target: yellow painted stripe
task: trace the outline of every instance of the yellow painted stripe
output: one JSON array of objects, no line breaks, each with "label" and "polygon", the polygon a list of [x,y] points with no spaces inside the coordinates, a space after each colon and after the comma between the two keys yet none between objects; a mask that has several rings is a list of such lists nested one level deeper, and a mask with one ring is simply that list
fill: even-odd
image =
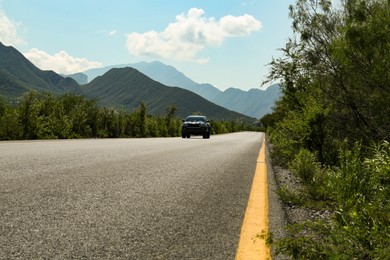
[{"label": "yellow painted stripe", "polygon": [[266,244],[266,238],[268,234],[268,193],[267,178],[266,155],[266,149],[265,140],[263,140],[261,149],[257,160],[257,164],[254,178],[246,211],[241,231],[239,243],[237,251],[236,258],[238,260],[257,259],[255,260],[271,259],[270,249]]}]

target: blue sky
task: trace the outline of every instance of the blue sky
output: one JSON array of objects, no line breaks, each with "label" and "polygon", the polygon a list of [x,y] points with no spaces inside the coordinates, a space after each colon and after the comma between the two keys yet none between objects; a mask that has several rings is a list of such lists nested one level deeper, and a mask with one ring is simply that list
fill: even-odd
[{"label": "blue sky", "polygon": [[109,1],[95,0],[0,0],[0,40],[3,44],[14,46],[41,69],[51,69],[59,73],[69,74],[95,67],[159,60],[173,66],[198,83],[210,83],[222,90],[233,87],[245,90],[259,87],[270,69],[267,65],[273,58],[281,55],[277,48],[284,47],[287,38],[291,36],[291,21],[288,17],[288,7],[294,0],[114,0]]}]

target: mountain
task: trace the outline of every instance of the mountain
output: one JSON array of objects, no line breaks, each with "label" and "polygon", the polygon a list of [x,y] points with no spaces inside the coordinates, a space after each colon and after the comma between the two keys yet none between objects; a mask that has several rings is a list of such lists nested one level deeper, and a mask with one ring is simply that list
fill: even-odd
[{"label": "mountain", "polygon": [[211,101],[212,97],[218,95],[221,91],[210,84],[199,84],[186,77],[183,73],[179,71],[175,68],[158,61],[156,61],[149,63],[145,62],[135,63],[130,66],[138,70],[149,77],[165,85],[170,86],[174,86],[183,88],[193,92]]},{"label": "mountain", "polygon": [[[133,75],[136,79],[126,78],[122,75],[117,75],[119,79],[112,77],[111,73],[102,78],[97,76],[106,72],[115,66],[91,70],[64,77],[52,71],[42,71],[35,66],[13,47],[7,47],[0,42],[0,95],[11,101],[15,100],[27,91],[35,90],[41,92],[52,92],[56,94],[69,93],[82,94],[84,89],[88,96],[99,98],[103,104],[118,105],[128,109],[133,109],[138,106],[141,100],[147,102],[151,112],[163,114],[167,106],[174,104],[179,108],[178,112],[182,117],[197,111],[203,112],[211,118],[231,120],[246,115],[246,119],[255,117],[259,118],[263,114],[270,111],[277,92],[277,88],[268,88],[274,91],[264,93],[260,90],[251,90],[247,92],[236,89],[229,89],[223,92],[209,84],[200,84],[196,83],[174,68],[159,62],[148,63],[144,62],[119,66],[137,68],[141,71],[144,78],[140,81],[141,75]],[[96,78],[82,88],[74,79],[83,84],[87,78]],[[104,86],[99,85],[104,81]],[[149,91],[145,96],[145,90]],[[133,80],[140,80],[138,83]],[[92,86],[96,87],[92,91]],[[114,89],[119,92],[114,93]],[[125,70],[126,74],[130,72]]]},{"label": "mountain", "polygon": [[178,108],[177,115],[183,118],[193,113],[198,112],[207,115],[210,119],[225,120],[232,120],[239,119],[252,123],[255,119],[243,115],[226,109],[213,103],[190,91],[177,87],[170,87],[151,79],[134,68],[127,67],[125,68],[115,68],[110,70],[101,76],[99,76],[86,85],[81,87],[88,98],[97,98],[102,105],[122,107],[128,110],[133,110],[139,107],[141,101],[145,102],[150,113],[164,115],[168,106],[174,105]]},{"label": "mountain", "polygon": [[220,93],[211,100],[215,103],[222,106],[234,111],[257,118],[261,118],[266,114],[272,112],[272,108],[275,102],[280,96],[280,86],[276,84],[268,87],[266,90],[256,89],[250,89],[249,91],[245,91],[238,89],[234,88],[230,88]]},{"label": "mountain", "polygon": [[87,75],[89,81],[91,81],[98,76],[102,75],[108,71],[113,68],[121,68],[130,67],[134,68],[138,70],[152,79],[161,83],[167,86],[175,86],[189,90],[209,100],[219,94],[221,91],[210,84],[199,84],[193,81],[184,75],[184,74],[173,67],[158,61],[155,61],[150,63],[146,62],[142,62],[130,64],[115,65],[102,68],[95,68],[82,72]]},{"label": "mountain", "polygon": [[64,75],[60,74],[62,75],[60,76],[67,77],[74,79],[79,85],[83,85],[88,83],[88,76],[86,74],[80,73],[74,73],[76,74]]},{"label": "mountain", "polygon": [[199,112],[207,115],[210,119],[225,120],[230,120],[241,119],[247,122],[252,122],[256,120],[236,112],[230,111],[211,102],[187,90],[176,87],[169,87],[151,79],[134,68],[112,69],[103,75],[96,78],[90,83],[80,86],[72,77],[82,82],[85,81],[87,76],[81,73],[64,77],[52,71],[42,71],[35,66],[13,47],[8,47],[0,43],[0,95],[13,102],[24,93],[33,90],[40,92],[51,92],[57,94],[67,93],[84,94],[88,97],[96,98],[104,105],[121,107],[130,110],[132,110],[139,107],[141,101],[145,102],[151,114],[165,114],[167,107],[171,105],[177,105],[177,116],[184,117],[195,112]]},{"label": "mountain", "polygon": [[211,85],[206,83],[202,84],[197,83],[188,78],[184,74],[173,67],[157,61],[149,63],[145,62],[117,65],[107,67],[87,70],[88,71],[82,72],[87,75],[90,81],[96,77],[103,74],[113,68],[118,68],[131,67],[138,70],[152,79],[161,83],[167,86],[175,86],[189,90],[216,104],[226,108],[246,115],[251,117],[260,118],[264,115],[272,111],[273,104],[280,96],[279,85],[273,85],[265,90],[257,89],[253,89],[246,91],[232,88],[222,91]]},{"label": "mountain", "polygon": [[8,47],[4,45],[0,42],[0,94],[8,99],[13,100],[20,96],[27,91],[35,90],[38,91],[44,91],[56,93],[63,93],[68,92],[77,93],[81,93],[81,89],[77,82],[70,78],[65,78],[52,71],[42,71],[35,66],[18,51],[14,48],[10,46]]}]

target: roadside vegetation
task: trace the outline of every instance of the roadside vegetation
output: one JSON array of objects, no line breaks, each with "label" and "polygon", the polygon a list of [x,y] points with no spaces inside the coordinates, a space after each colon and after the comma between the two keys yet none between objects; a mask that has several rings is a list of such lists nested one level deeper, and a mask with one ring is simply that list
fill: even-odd
[{"label": "roadside vegetation", "polygon": [[289,228],[290,236],[272,243],[278,251],[297,259],[387,259],[390,254],[390,142],[390,2],[386,0],[348,0],[342,1],[312,0],[298,0],[289,8],[294,34],[282,49],[283,57],[272,61],[269,81],[280,80],[283,96],[276,104],[273,113],[262,117],[261,122],[266,127],[270,141],[273,145],[272,156],[273,163],[287,168],[300,179],[304,189],[294,190],[280,186],[280,194],[285,202],[302,207],[326,210],[331,213],[326,220],[321,219],[294,224]]},{"label": "roadside vegetation", "polygon": [[[166,108],[165,115],[161,116],[154,116],[148,113],[148,109],[145,103],[141,102],[138,108],[132,112],[115,108],[99,107],[96,100],[85,99],[85,97],[72,94],[55,95],[50,93],[27,92],[21,97],[16,105],[10,105],[4,100],[0,99],[0,140],[46,139],[92,138],[145,137],[174,137],[181,136],[181,129],[182,121],[175,116],[177,108],[173,105]],[[231,121],[226,122],[220,121],[211,121],[212,129],[212,134],[218,134],[248,130],[253,130],[258,129],[254,126]]]}]

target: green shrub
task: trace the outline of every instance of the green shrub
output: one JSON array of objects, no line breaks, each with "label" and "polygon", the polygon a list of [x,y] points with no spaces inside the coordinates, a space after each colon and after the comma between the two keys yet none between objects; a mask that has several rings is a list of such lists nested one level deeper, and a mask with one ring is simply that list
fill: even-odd
[{"label": "green shrub", "polygon": [[274,164],[279,165],[283,167],[287,167],[289,162],[293,160],[295,155],[298,151],[297,146],[298,148],[298,141],[292,139],[287,136],[283,131],[272,129],[270,128],[268,133],[270,140],[271,143],[275,144],[271,152],[271,157]]},{"label": "green shrub", "polygon": [[13,140],[20,139],[22,138],[23,130],[22,126],[19,123],[19,115],[15,109],[8,109],[2,117],[0,117],[0,140]]},{"label": "green shrub", "polygon": [[297,176],[302,182],[308,194],[312,199],[321,201],[325,203],[328,201],[330,201],[333,196],[333,190],[331,187],[330,176],[332,172],[326,169],[321,167],[321,164],[317,160],[317,156],[305,149],[301,149],[294,159],[289,165],[289,170]]},{"label": "green shrub", "polygon": [[[324,200],[333,200],[337,203],[328,204],[334,213],[328,221],[316,221],[300,223],[290,227],[290,237],[275,242],[278,251],[291,255],[296,259],[310,259],[314,257],[326,259],[383,259],[389,256],[390,250],[390,207],[389,203],[390,195],[390,144],[385,141],[371,149],[371,155],[363,157],[359,143],[352,149],[345,148],[340,151],[340,167],[332,169],[323,169],[314,161],[315,156],[306,150],[300,151],[290,166],[295,173],[306,180],[305,185],[308,189],[312,202],[303,204],[307,206],[313,206],[316,200],[318,205],[323,205]],[[297,205],[303,205],[302,200],[297,200],[297,194],[281,189],[284,200]]]},{"label": "green shrub", "polygon": [[357,145],[352,151],[344,149],[341,153],[342,162],[336,179],[338,190],[337,189],[339,207],[336,212],[335,222],[342,236],[335,236],[339,239],[338,243],[348,243],[355,249],[354,254],[358,254],[362,257],[379,258],[389,252],[390,242],[390,215],[389,217],[390,208],[389,204],[390,194],[389,182],[390,178],[390,146],[388,142],[383,142],[372,149],[373,155],[366,158],[362,158],[360,145]]},{"label": "green shrub", "polygon": [[289,165],[289,170],[293,173],[297,175],[305,184],[309,184],[313,183],[313,179],[314,177],[320,169],[320,165],[316,162],[316,158],[314,154],[313,154],[309,151],[305,149],[301,149],[294,159]]},{"label": "green shrub", "polygon": [[281,185],[278,189],[277,192],[280,198],[285,204],[289,205],[302,206],[306,204],[307,200],[305,194],[300,191],[290,189],[289,187]]}]

